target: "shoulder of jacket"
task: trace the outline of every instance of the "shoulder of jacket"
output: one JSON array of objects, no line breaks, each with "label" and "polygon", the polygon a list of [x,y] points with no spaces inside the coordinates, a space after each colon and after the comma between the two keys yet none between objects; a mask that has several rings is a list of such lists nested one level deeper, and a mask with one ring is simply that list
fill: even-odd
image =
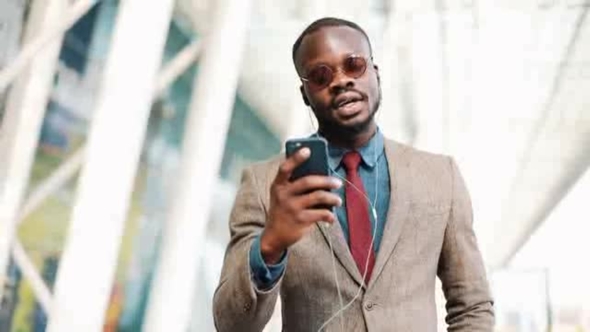
[{"label": "shoulder of jacket", "polygon": [[270,184],[273,180],[277,173],[280,163],[284,160],[284,156],[278,154],[265,160],[255,162],[249,165],[245,168],[245,172],[249,172],[249,175],[254,177],[254,181],[263,187],[266,186],[270,186]]},{"label": "shoulder of jacket", "polygon": [[385,141],[385,145],[392,147],[396,154],[402,155],[410,160],[418,160],[434,162],[439,163],[439,162],[448,163],[452,157],[446,154],[436,153],[420,149],[415,147],[408,144],[402,143],[398,141],[386,138]]}]

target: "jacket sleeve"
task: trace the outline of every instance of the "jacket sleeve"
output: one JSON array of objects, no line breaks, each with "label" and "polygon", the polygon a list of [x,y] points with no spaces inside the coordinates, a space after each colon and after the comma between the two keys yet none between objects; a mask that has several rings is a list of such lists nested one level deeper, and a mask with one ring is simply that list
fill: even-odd
[{"label": "jacket sleeve", "polygon": [[240,187],[230,217],[229,223],[231,238],[226,251],[220,281],[215,293],[213,301],[213,310],[215,325],[218,331],[262,331],[265,326],[270,319],[274,310],[284,272],[282,272],[277,282],[269,289],[261,290],[257,288],[253,280],[250,259],[250,250],[255,239],[263,229],[266,218],[266,212],[260,197],[261,190],[266,190],[265,186],[259,186],[254,173],[252,169],[246,169],[243,173]]},{"label": "jacket sleeve", "polygon": [[493,300],[491,296],[482,257],[477,242],[473,228],[473,216],[470,196],[461,175],[455,162],[451,158],[450,163],[452,178],[452,203],[438,267],[438,275],[441,280],[446,300],[446,304],[448,331],[456,332],[493,331],[494,320]]},{"label": "jacket sleeve", "polygon": [[267,289],[272,288],[282,275],[286,268],[287,254],[285,252],[278,263],[270,265],[266,264],[262,256],[260,245],[260,236],[257,236],[253,242],[249,255],[250,265],[252,276],[254,283],[258,289]]}]

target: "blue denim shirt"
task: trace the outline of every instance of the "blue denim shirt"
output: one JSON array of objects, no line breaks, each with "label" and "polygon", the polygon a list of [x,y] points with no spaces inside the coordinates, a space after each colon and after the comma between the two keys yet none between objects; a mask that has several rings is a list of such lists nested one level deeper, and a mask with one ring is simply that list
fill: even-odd
[{"label": "blue denim shirt", "polygon": [[[358,150],[362,158],[362,162],[359,171],[367,195],[370,200],[369,207],[374,206],[379,219],[375,220],[372,211],[369,212],[372,224],[372,229],[375,234],[374,245],[375,251],[379,250],[381,242],[390,200],[390,176],[387,161],[384,150],[384,138],[379,129],[368,143]],[[255,240],[250,250],[250,263],[253,280],[259,289],[266,289],[272,287],[284,272],[287,262],[287,254],[283,255],[280,261],[275,265],[266,265],[263,259],[260,247],[260,235]],[[329,163],[333,176],[343,179],[347,177],[341,162],[344,154],[350,150],[328,145]],[[336,215],[340,223],[347,242],[349,237],[349,230],[345,204],[335,209]],[[345,203],[345,187],[343,186],[335,191]]]}]

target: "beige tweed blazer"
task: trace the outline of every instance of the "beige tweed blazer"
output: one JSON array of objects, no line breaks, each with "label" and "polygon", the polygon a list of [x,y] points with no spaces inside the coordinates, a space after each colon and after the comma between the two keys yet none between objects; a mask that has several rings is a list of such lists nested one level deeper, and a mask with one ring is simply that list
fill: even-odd
[{"label": "beige tweed blazer", "polygon": [[[440,277],[446,299],[448,331],[492,331],[494,323],[493,303],[490,293],[484,267],[472,225],[472,210],[469,194],[453,158],[424,152],[390,140],[385,140],[385,149],[390,175],[391,199],[382,241],[370,281],[366,287],[351,255],[338,221],[330,226],[319,224],[305,237],[289,249],[286,271],[272,289],[258,290],[252,281],[249,260],[249,251],[254,239],[263,229],[269,205],[269,189],[283,158],[279,157],[251,166],[244,171],[241,184],[229,222],[231,240],[228,246],[220,281],[214,297],[214,319],[218,331],[262,331],[272,314],[279,294],[282,302],[283,331],[317,331],[341,306],[333,271],[333,252],[336,259],[336,271],[344,303],[351,301],[360,289],[361,294],[348,309],[326,326],[324,331],[363,331],[436,332],[435,278]],[[329,239],[334,247],[332,252],[329,245]]]}]

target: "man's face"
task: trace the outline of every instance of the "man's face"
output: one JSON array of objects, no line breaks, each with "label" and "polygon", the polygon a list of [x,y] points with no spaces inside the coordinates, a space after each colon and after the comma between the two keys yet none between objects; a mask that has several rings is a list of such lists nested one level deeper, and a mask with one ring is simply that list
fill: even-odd
[{"label": "man's face", "polygon": [[[325,27],[305,37],[295,59],[296,66],[299,76],[304,78],[301,92],[305,103],[311,107],[317,118],[321,129],[335,133],[346,134],[355,134],[363,132],[369,128],[380,103],[381,96],[378,69],[371,60],[370,47],[367,40],[362,33],[352,28],[344,26]],[[317,69],[320,68],[320,73],[325,73],[326,67],[331,69],[333,79],[323,86],[307,81],[307,76],[315,72],[317,77]],[[358,77],[350,76],[350,61],[361,61],[366,60],[366,70]],[[351,60],[358,56],[363,59]]]}]

